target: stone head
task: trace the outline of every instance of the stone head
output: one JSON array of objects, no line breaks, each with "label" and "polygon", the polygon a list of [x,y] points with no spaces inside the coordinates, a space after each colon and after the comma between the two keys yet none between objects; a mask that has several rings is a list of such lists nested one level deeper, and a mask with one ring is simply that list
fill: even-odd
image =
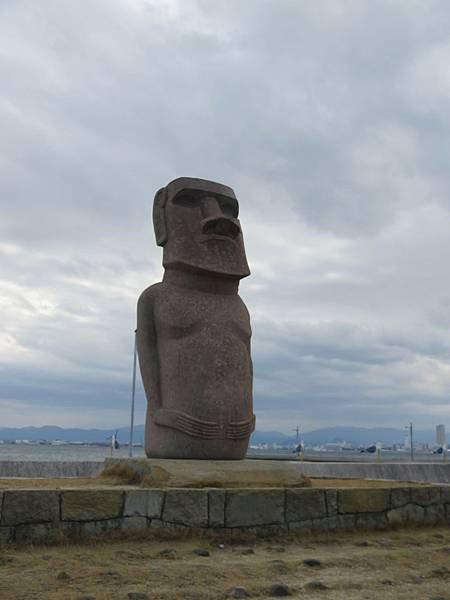
[{"label": "stone head", "polygon": [[153,208],[153,220],[157,244],[163,247],[163,266],[167,269],[187,270],[212,274],[219,276],[240,279],[250,274],[246,258],[241,227],[238,217],[239,213],[239,205],[233,190],[225,185],[202,179],[182,177],[174,180],[156,193]]}]

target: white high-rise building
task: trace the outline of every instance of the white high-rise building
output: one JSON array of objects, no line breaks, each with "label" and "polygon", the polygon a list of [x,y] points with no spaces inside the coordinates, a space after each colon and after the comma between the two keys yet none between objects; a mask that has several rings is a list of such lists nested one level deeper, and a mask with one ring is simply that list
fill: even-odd
[{"label": "white high-rise building", "polygon": [[445,428],[444,424],[440,424],[436,426],[436,442],[438,446],[445,447],[447,443],[446,436]]}]

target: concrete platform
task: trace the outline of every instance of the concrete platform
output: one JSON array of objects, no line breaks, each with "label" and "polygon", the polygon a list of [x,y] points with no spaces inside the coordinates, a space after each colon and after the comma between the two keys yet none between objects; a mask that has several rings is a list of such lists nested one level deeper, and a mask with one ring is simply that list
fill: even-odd
[{"label": "concrete platform", "polygon": [[337,478],[368,479],[392,481],[399,481],[423,483],[429,483],[445,485],[450,485],[450,463],[426,463],[422,462],[418,463],[376,463],[322,462],[303,462],[299,461],[299,468],[306,476],[321,478]]},{"label": "concrete platform", "polygon": [[188,460],[170,459],[112,459],[105,459],[105,468],[103,472],[104,476],[116,476],[126,484],[129,477],[134,473],[148,486],[154,487],[203,488],[207,487],[218,488],[274,488],[278,487],[289,488],[305,487],[309,483],[303,474],[299,464],[295,462],[254,460],[247,459],[239,461]]},{"label": "concrete platform", "polygon": [[[334,478],[367,479],[393,481],[404,481],[450,485],[450,463],[404,463],[319,462],[250,459],[243,461],[211,461],[217,467],[222,466],[226,463],[235,465],[232,469],[244,469],[248,475],[248,469],[260,471],[261,463],[270,464],[272,470],[279,472],[283,477],[286,473],[283,466],[295,464],[295,472],[299,471],[310,477],[323,478]],[[66,477],[94,477],[101,473],[106,463],[102,461],[0,461],[0,478],[19,477],[29,478]],[[193,461],[204,464],[208,461]],[[178,461],[183,465],[189,461]]]}]

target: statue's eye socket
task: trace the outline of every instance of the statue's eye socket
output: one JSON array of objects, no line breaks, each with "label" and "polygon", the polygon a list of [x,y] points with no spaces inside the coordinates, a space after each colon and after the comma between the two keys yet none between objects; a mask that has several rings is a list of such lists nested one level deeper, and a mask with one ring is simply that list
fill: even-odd
[{"label": "statue's eye socket", "polygon": [[187,194],[179,194],[173,199],[173,203],[176,205],[186,207],[195,207],[199,205],[199,201],[195,196]]},{"label": "statue's eye socket", "polygon": [[228,216],[233,218],[237,218],[238,216],[238,209],[237,207],[234,203],[223,201],[221,203],[221,209],[224,214]]}]

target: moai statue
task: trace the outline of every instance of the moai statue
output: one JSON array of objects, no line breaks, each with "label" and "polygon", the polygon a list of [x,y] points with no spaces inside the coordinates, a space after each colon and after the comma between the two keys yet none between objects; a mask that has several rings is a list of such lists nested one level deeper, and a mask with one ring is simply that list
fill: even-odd
[{"label": "moai statue", "polygon": [[254,430],[255,420],[252,409],[252,365],[250,351],[251,326],[248,312],[238,293],[239,280],[250,274],[246,258],[241,228],[238,218],[239,206],[233,190],[222,184],[195,178],[178,178],[157,192],[154,200],[153,220],[157,244],[163,247],[164,280],[147,288],[140,297],[138,303],[137,338],[140,369],[148,402],[145,438],[145,450],[148,457],[204,459],[244,459],[247,450],[250,434]]}]

